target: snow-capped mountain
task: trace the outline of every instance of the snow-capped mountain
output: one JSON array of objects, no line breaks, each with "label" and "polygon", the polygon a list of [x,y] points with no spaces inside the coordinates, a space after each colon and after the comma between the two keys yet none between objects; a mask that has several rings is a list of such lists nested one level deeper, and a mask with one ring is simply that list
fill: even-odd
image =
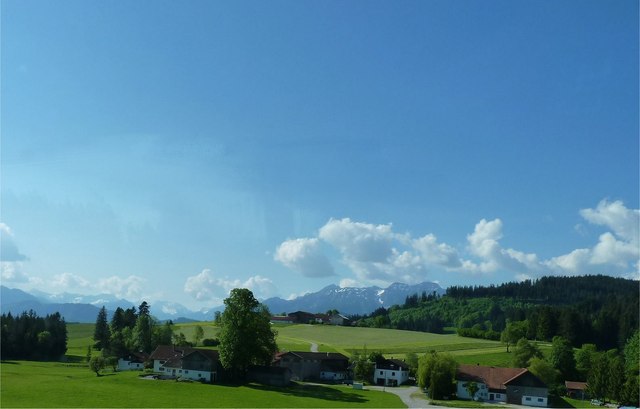
[{"label": "snow-capped mountain", "polygon": [[336,285],[330,285],[317,292],[303,295],[292,300],[286,300],[277,297],[268,299],[262,302],[269,307],[272,313],[292,312],[299,310],[311,312],[324,312],[329,310],[336,309],[344,314],[368,314],[380,307],[387,308],[396,304],[403,304],[407,296],[416,294],[421,295],[424,291],[428,294],[435,292],[441,296],[445,291],[438,284],[431,282],[425,282],[415,285],[409,285],[395,282],[385,289],[376,286],[359,288],[355,287],[346,287],[342,288]]},{"label": "snow-capped mountain", "polygon": [[[392,305],[404,303],[406,297],[414,294],[431,293],[443,294],[444,290],[437,283],[426,282],[415,285],[395,283],[385,289],[373,286],[361,288],[349,287],[342,288],[336,285],[330,285],[315,293],[310,293],[292,300],[286,300],[279,298],[272,298],[262,301],[273,313],[290,312],[301,310],[315,313],[336,309],[345,314],[364,314],[369,313],[380,307],[388,308]],[[95,322],[99,309],[105,306],[109,315],[119,307],[124,308],[138,307],[136,303],[107,294],[85,295],[68,293],[50,294],[38,291],[34,291],[30,294],[20,290],[1,286],[0,302],[0,312],[18,314],[31,310],[42,316],[56,312],[60,312],[67,322],[79,322],[88,323]],[[222,306],[193,311],[178,303],[166,301],[155,301],[150,303],[152,315],[160,320],[171,320],[175,322],[192,321],[210,321],[214,319],[215,312],[224,310]]]}]

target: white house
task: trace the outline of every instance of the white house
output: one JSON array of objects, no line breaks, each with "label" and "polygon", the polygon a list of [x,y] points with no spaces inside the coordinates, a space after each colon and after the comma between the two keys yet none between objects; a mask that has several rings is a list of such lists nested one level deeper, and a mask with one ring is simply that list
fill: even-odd
[{"label": "white house", "polygon": [[376,363],[374,374],[374,384],[384,386],[395,386],[403,384],[409,380],[409,365],[404,361],[396,359],[385,359]]},{"label": "white house", "polygon": [[187,347],[159,346],[153,352],[150,357],[154,363],[154,372],[167,377],[184,378],[206,382],[214,382],[218,379],[219,357],[218,352],[213,350],[191,348]]},{"label": "white house", "polygon": [[117,368],[119,371],[136,370],[144,370],[144,362],[150,357],[144,353],[133,353],[125,357],[118,358],[118,364]]}]

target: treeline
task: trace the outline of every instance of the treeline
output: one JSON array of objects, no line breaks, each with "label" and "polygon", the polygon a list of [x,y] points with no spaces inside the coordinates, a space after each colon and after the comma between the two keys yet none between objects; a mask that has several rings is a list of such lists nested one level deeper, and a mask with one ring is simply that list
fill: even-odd
[{"label": "treeline", "polygon": [[1,353],[1,359],[50,360],[57,360],[65,354],[67,349],[67,335],[66,322],[58,312],[44,317],[37,316],[33,310],[14,317],[11,313],[0,315],[1,338],[0,343]]},{"label": "treeline", "polygon": [[637,281],[603,276],[584,276],[580,277],[544,277],[538,280],[484,287],[453,287],[448,289],[446,295],[440,297],[434,294],[414,295],[406,298],[404,305],[381,308],[369,315],[353,317],[360,326],[402,329],[440,333],[448,326],[456,328],[459,335],[487,339],[498,340],[509,322],[526,322],[526,339],[551,341],[554,336],[563,336],[576,348],[588,342],[597,345],[599,349],[621,348],[639,326],[638,312],[640,308]]},{"label": "treeline", "polygon": [[499,285],[479,286],[454,286],[447,288],[445,295],[456,298],[472,298],[505,297],[521,300],[529,300],[537,303],[554,304],[578,304],[588,300],[602,300],[614,295],[625,297],[632,296],[638,297],[638,282],[631,280],[601,275],[588,275],[567,277],[548,276],[535,280],[527,280],[520,282],[510,282]]},{"label": "treeline", "polygon": [[[102,307],[98,314],[94,331],[94,349],[100,350],[103,357],[123,357],[134,352],[143,352],[150,353],[159,345],[167,345],[190,346],[193,344],[188,341],[183,333],[174,334],[173,324],[170,320],[161,324],[150,314],[150,305],[144,300],[137,309],[133,307],[127,309],[117,308],[114,312],[109,323],[105,307]],[[195,331],[194,340],[196,344],[201,341],[204,335],[203,329],[198,326]]]}]

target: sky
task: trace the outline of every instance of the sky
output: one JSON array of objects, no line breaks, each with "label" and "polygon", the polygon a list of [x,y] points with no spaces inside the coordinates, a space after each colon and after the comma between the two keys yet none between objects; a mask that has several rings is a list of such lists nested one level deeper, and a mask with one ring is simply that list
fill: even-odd
[{"label": "sky", "polygon": [[38,1],[6,0],[1,2],[1,279],[3,286],[52,293],[109,294],[135,301],[175,301],[195,310],[219,305],[233,287],[249,287],[258,298],[291,298],[332,284],[362,286],[433,281],[443,285],[484,285],[551,275],[601,274],[638,279],[640,268],[639,207],[638,1],[568,0],[280,1]]}]

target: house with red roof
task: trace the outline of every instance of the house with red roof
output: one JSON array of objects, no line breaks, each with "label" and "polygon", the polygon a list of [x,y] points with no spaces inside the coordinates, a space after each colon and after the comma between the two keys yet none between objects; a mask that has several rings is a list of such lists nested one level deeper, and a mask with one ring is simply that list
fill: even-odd
[{"label": "house with red roof", "polygon": [[[526,368],[508,368],[473,365],[460,365],[456,376],[457,386],[457,398],[462,399],[470,399],[494,402],[503,402],[512,404],[541,407],[546,407],[548,403],[548,387]],[[470,396],[467,387],[470,382],[476,382],[478,389],[474,396]]]}]

